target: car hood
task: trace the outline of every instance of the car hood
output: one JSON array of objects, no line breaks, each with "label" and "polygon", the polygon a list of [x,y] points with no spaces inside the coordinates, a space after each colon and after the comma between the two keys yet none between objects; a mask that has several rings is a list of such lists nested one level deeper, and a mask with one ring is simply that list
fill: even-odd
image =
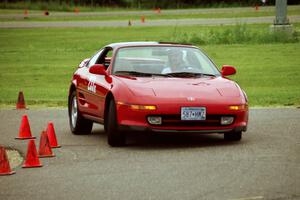
[{"label": "car hood", "polygon": [[226,98],[231,97],[240,97],[241,93],[239,88],[236,83],[228,79],[220,77],[187,78],[152,77],[117,77],[123,84],[127,86],[134,96],[139,97],[145,97],[168,98],[176,98],[174,99],[183,98],[193,98],[212,99],[226,97]]}]

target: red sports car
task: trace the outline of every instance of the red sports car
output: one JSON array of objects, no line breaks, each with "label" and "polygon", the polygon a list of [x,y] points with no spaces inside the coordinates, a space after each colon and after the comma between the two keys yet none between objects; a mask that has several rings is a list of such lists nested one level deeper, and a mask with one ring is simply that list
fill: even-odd
[{"label": "red sports car", "polygon": [[235,67],[223,65],[221,73],[213,62],[198,48],[191,45],[155,42],[130,42],[126,43],[115,43],[107,45],[90,58],[82,61],[74,73],[69,91],[69,98],[68,103],[70,127],[74,134],[90,134],[94,122],[103,124],[108,136],[108,143],[112,146],[121,146],[125,144],[127,131],[148,131],[178,133],[223,133],[225,139],[236,141],[241,139],[243,131],[247,131],[248,115],[248,101],[245,93],[238,84],[225,77],[236,73]]}]

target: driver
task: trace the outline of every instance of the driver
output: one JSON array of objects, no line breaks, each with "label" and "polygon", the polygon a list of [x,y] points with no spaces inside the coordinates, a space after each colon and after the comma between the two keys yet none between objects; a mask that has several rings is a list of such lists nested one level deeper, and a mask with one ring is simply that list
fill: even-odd
[{"label": "driver", "polygon": [[181,70],[185,65],[185,63],[183,59],[183,52],[180,50],[176,48],[173,48],[168,51],[168,63],[167,67],[162,70],[162,74],[170,73],[175,72],[181,71]]}]

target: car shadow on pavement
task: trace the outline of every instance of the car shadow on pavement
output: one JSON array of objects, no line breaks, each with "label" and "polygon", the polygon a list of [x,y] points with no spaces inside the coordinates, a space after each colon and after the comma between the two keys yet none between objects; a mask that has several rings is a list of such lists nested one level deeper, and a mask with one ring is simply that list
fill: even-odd
[{"label": "car shadow on pavement", "polygon": [[[126,133],[127,137],[126,145],[121,148],[142,149],[154,149],[161,148],[159,149],[180,148],[191,148],[196,147],[194,148],[205,147],[210,147],[227,146],[225,145],[231,146],[236,145],[243,144],[247,141],[242,139],[242,140],[237,142],[229,141],[224,140],[223,134],[186,134],[180,133],[182,134],[174,133],[175,134],[170,133],[166,134],[166,133],[141,132],[140,132],[129,132],[131,133]],[[107,141],[107,136],[104,130],[94,129],[92,134],[99,136],[103,140]]]},{"label": "car shadow on pavement", "polygon": [[154,133],[140,133],[136,132],[138,133],[133,133],[127,134],[127,140],[126,147],[134,149],[155,149],[159,148],[159,149],[182,148],[193,148],[217,146],[232,145],[236,145],[242,142],[235,142],[225,141],[222,134],[203,134],[199,135],[176,134]]}]

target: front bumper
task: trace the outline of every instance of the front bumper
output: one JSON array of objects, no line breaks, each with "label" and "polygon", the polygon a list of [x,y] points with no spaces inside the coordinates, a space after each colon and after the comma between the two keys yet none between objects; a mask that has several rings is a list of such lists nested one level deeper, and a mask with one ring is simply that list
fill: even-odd
[{"label": "front bumper", "polygon": [[120,125],[119,128],[122,131],[130,132],[131,131],[150,132],[170,133],[197,133],[201,134],[201,133],[205,134],[212,133],[220,133],[235,132],[239,132],[243,131],[244,133],[247,129],[247,126],[243,126],[226,129],[220,129],[202,130],[185,130],[167,129],[163,129],[148,127],[140,126],[136,126]]},{"label": "front bumper", "polygon": [[[159,108],[155,110],[131,110],[128,106],[124,105],[118,105],[117,108],[117,113],[118,123],[121,130],[132,131],[150,131],[155,132],[190,133],[218,133],[235,132],[246,131],[248,122],[248,107],[245,108],[247,109],[234,111],[226,109],[225,110],[226,106],[222,105],[205,106],[207,111],[207,117],[205,121],[190,121],[192,122],[181,121],[180,116],[180,106],[176,105],[172,106],[173,105],[164,106],[163,108]],[[153,125],[149,124],[147,120],[147,116],[162,116],[162,125]],[[220,120],[220,116],[234,116],[234,122],[229,125],[221,125]]]}]

